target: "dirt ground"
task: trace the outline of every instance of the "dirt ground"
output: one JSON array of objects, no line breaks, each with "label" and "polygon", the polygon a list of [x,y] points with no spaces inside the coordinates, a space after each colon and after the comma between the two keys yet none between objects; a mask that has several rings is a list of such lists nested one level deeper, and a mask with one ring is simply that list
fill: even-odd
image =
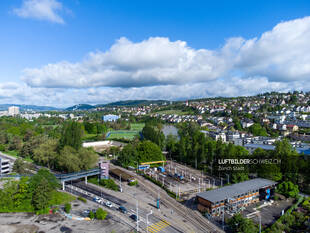
[{"label": "dirt ground", "polygon": [[70,233],[101,232],[130,232],[131,229],[112,218],[107,219],[109,220],[97,221],[84,221],[72,220],[65,217],[59,214],[42,215],[38,216],[34,214],[24,213],[0,213],[0,233],[35,233],[33,232],[41,233]]}]

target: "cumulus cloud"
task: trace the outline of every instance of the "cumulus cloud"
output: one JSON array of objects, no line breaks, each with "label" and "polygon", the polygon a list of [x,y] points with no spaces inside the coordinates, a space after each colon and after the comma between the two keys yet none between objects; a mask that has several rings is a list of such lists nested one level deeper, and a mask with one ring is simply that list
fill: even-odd
[{"label": "cumulus cloud", "polygon": [[100,52],[90,53],[84,61],[77,63],[62,62],[54,64],[49,64],[39,68],[24,70],[23,80],[32,87],[70,87],[79,88],[104,86],[113,87],[136,87],[187,83],[200,82],[208,80],[212,80],[223,75],[227,69],[226,61],[222,58],[220,53],[204,49],[195,50],[187,46],[186,42],[182,41],[176,41],[172,42],[167,38],[155,37],[138,43],[134,43],[125,38],[119,39],[107,52]]},{"label": "cumulus cloud", "polygon": [[46,20],[55,23],[64,24],[64,20],[63,19],[59,14],[63,9],[63,7],[62,3],[56,0],[24,0],[21,7],[13,9],[13,13],[14,13],[18,16],[24,18],[31,18],[41,20]]},{"label": "cumulus cloud", "polygon": [[310,46],[309,42],[310,38],[310,17],[306,17],[304,18],[298,19],[280,23],[277,25],[270,31],[263,33],[261,37],[248,40],[239,40],[240,48],[236,57],[236,67],[249,74],[268,76],[270,80],[286,81],[303,80],[309,79],[310,75]]},{"label": "cumulus cloud", "polygon": [[6,83],[0,85],[0,98],[13,99],[30,103],[58,106],[67,106],[79,103],[88,103],[93,104],[132,99],[156,99],[179,100],[208,97],[223,96],[244,96],[271,91],[275,91],[310,90],[310,43],[310,17],[298,19],[280,23],[271,30],[264,33],[259,37],[248,39],[240,37],[227,39],[223,47],[217,50],[199,49],[192,48],[183,41],[171,41],[167,38],[159,37],[152,37],[140,42],[134,42],[124,38],[120,38],[106,51],[91,52],[80,62],[74,63],[67,61],[44,65],[43,67],[25,69],[22,76],[23,84]]},{"label": "cumulus cloud", "polygon": [[108,50],[104,52],[99,51],[90,53],[83,61],[76,63],[65,61],[53,64],[48,64],[39,68],[26,68],[23,73],[23,79],[29,86],[36,87],[56,88],[63,87],[79,88],[100,87],[142,87],[164,85],[181,85],[207,82],[228,76],[235,72],[248,76],[263,76],[272,81],[283,81],[304,80],[310,77],[310,34],[310,17],[280,23],[271,30],[264,33],[258,38],[246,39],[241,37],[228,39],[223,47],[217,50],[193,49],[183,41],[171,41],[167,38],[159,37],[152,37],[146,40],[134,43],[126,38],[121,38]]}]

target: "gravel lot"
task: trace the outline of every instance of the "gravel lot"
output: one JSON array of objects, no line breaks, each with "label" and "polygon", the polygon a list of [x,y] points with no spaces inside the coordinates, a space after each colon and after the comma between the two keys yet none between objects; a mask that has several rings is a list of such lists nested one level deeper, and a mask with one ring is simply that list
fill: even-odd
[{"label": "gravel lot", "polygon": [[[118,220],[118,218],[109,214],[106,220],[101,221],[97,220],[91,221],[72,220],[67,218],[63,215],[58,213],[57,214],[43,215],[38,216],[34,214],[26,213],[0,213],[0,232],[5,233],[31,233],[35,232],[42,233],[71,233],[100,232],[118,232],[123,233],[132,231],[132,228]],[[85,204],[78,201],[72,202],[72,213],[75,214],[81,213],[83,210],[92,209],[97,209],[96,205],[90,202]]]}]

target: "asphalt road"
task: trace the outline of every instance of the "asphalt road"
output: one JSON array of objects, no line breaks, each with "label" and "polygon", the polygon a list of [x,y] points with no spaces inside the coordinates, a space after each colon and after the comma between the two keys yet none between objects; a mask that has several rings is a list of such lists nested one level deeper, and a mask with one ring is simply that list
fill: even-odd
[{"label": "asphalt road", "polygon": [[[75,187],[70,188],[70,184],[66,186],[67,191],[72,192],[79,195],[84,197],[92,201],[95,196],[100,197],[104,199],[104,201],[110,201],[113,205],[112,210],[119,212],[118,207],[123,205],[127,209],[128,213],[126,214],[130,222],[136,226],[136,221],[130,218],[131,215],[136,214],[136,205],[131,204],[124,200],[122,200],[116,197],[102,191],[101,192],[99,188],[97,189],[92,186],[88,185],[81,181],[77,182],[73,182],[71,185]],[[172,226],[170,222],[159,218],[153,215],[149,215],[148,220],[149,224],[148,230],[147,227],[146,215],[150,212],[147,210],[139,207],[139,229],[144,232],[149,231],[147,232],[154,233],[159,233],[157,232],[166,233],[164,232],[171,233],[181,233]]]}]

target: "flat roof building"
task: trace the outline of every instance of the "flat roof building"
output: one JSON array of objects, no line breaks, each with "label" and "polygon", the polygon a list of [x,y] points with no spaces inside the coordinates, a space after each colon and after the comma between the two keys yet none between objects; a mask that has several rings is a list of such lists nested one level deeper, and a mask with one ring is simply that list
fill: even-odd
[{"label": "flat roof building", "polygon": [[239,183],[208,191],[197,194],[198,208],[200,211],[204,212],[206,211],[212,215],[221,214],[223,211],[231,213],[235,213],[239,211],[243,207],[261,200],[268,200],[273,197],[274,193],[275,186],[277,183],[273,181],[261,178],[257,178],[255,179],[249,180]]}]

